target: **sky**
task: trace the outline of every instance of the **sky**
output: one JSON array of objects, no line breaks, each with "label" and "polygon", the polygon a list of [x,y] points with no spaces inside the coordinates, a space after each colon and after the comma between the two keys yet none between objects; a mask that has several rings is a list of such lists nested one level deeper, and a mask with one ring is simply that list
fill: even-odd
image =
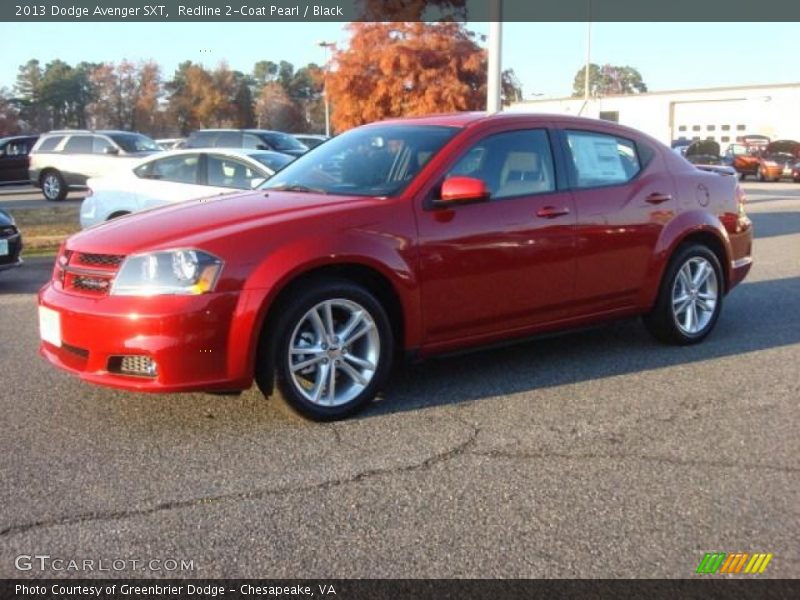
[{"label": "sky", "polygon": [[[20,65],[35,57],[43,64],[58,57],[69,63],[153,59],[161,64],[165,78],[170,78],[179,62],[190,60],[212,67],[224,60],[234,69],[249,72],[257,60],[288,61],[299,67],[311,62],[324,63],[325,53],[316,43],[322,40],[345,46],[349,37],[345,23],[112,23],[17,23],[4,25],[0,71],[0,87],[12,88]],[[800,32],[800,23],[592,23],[591,28],[591,62],[637,67],[650,91],[692,88],[797,82],[800,78],[793,65]],[[587,23],[570,23],[503,23],[503,68],[513,68],[522,83],[524,99],[570,96],[574,77],[586,58]],[[469,28],[481,34],[489,33],[487,23],[468,23]]]}]

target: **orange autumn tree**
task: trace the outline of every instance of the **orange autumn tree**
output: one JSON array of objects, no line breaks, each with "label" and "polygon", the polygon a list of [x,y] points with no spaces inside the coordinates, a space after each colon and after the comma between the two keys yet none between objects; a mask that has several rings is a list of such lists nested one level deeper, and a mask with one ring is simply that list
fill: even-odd
[{"label": "orange autumn tree", "polygon": [[326,89],[333,108],[332,119],[335,130],[340,131],[362,124],[391,117],[420,115],[456,111],[485,109],[486,52],[475,43],[473,32],[468,31],[462,22],[401,22],[385,23],[354,23],[349,26],[352,32],[349,47],[334,54],[334,69],[327,75]]}]

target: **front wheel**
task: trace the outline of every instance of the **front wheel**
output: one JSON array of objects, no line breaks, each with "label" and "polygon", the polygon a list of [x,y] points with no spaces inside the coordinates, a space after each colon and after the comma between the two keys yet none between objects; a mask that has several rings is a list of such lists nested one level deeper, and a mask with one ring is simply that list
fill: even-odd
[{"label": "front wheel", "polygon": [[714,253],[704,245],[692,244],[680,248],[668,266],[655,307],[644,318],[644,322],[649,331],[659,340],[669,343],[683,345],[695,344],[703,340],[714,328],[722,307],[724,281],[719,261]]},{"label": "front wheel", "polygon": [[[330,280],[303,287],[284,305],[285,313],[278,318],[274,332],[265,331],[263,335],[276,334],[274,356],[278,387],[284,400],[296,411],[312,420],[327,421],[344,418],[358,411],[374,398],[387,378],[393,358],[394,338],[387,314],[379,300],[364,288],[345,280]],[[262,391],[267,392],[260,382],[268,380],[268,364],[258,364],[256,376]]]}]

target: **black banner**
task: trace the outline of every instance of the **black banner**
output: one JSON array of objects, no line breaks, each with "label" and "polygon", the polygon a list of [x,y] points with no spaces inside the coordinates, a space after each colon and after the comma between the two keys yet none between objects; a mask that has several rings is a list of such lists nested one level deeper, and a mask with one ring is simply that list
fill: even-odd
[{"label": "black banner", "polygon": [[[646,0],[315,0],[149,0],[153,3],[129,0],[4,0],[0,5],[0,21],[57,22],[81,21],[152,22],[299,22],[402,21],[446,19],[475,22],[498,20],[494,6],[501,5],[500,20],[510,22],[554,22],[577,21],[614,22],[735,22],[800,21],[800,3],[796,0],[774,0],[767,6],[751,0],[672,0],[665,2]],[[754,29],[753,37],[758,38],[758,31]]]},{"label": "black banner", "polygon": [[0,598],[20,600],[60,599],[71,600],[94,598],[102,600],[142,599],[199,600],[215,600],[219,598],[257,600],[407,600],[524,600],[560,598],[579,599],[610,599],[617,600],[646,598],[650,600],[702,599],[706,600],[735,598],[739,600],[792,599],[800,597],[800,580],[779,580],[753,579],[749,577],[738,579],[711,578],[692,580],[280,580],[92,580],[0,580]]}]

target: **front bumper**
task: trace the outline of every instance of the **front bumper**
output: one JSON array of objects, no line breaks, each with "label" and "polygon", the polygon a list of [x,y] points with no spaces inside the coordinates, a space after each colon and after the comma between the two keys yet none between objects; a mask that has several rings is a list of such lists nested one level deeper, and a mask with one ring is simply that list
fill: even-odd
[{"label": "front bumper", "polygon": [[[61,347],[42,341],[39,353],[52,364],[92,383],[132,390],[155,392],[246,389],[252,383],[244,361],[233,352],[232,327],[236,317],[239,294],[234,292],[189,296],[130,297],[126,296],[87,297],[65,293],[49,283],[39,291],[39,305],[59,312]],[[155,376],[130,375],[116,372],[114,366],[124,356],[144,356],[155,362],[158,371]]]},{"label": "front bumper", "polygon": [[2,238],[6,247],[6,252],[2,255],[0,255],[0,271],[20,266],[22,263],[21,254],[23,247],[21,234],[18,232],[9,236],[7,235]]}]

